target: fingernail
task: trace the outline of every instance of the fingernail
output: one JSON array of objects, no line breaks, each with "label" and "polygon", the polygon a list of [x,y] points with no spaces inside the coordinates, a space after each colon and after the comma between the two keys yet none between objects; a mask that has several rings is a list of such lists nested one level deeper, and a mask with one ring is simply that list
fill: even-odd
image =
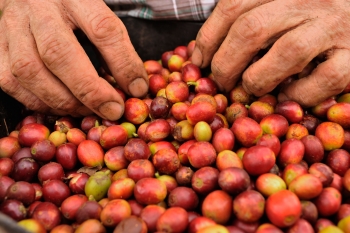
[{"label": "fingernail", "polygon": [[111,120],[118,120],[122,115],[124,111],[124,109],[119,103],[115,102],[107,102],[100,105],[99,110],[100,112],[106,119]]},{"label": "fingernail", "polygon": [[199,48],[196,46],[194,49],[194,50],[191,57],[192,63],[198,66],[199,67],[201,67],[203,60],[202,62],[203,57],[202,59],[202,54]]},{"label": "fingernail", "polygon": [[278,94],[278,101],[281,102],[289,100],[289,99],[285,94],[281,92],[281,93]]},{"label": "fingernail", "polygon": [[141,78],[138,78],[133,81],[133,82],[129,84],[128,89],[130,93],[133,97],[140,97],[145,96],[148,90],[148,85],[145,80]]}]

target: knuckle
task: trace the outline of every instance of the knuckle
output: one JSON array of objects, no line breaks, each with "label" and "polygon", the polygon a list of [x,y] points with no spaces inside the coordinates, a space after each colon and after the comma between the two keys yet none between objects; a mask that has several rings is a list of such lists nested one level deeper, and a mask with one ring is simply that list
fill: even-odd
[{"label": "knuckle", "polygon": [[27,96],[23,99],[25,99],[25,102],[23,103],[28,109],[39,112],[47,112],[49,109],[47,105],[45,104],[39,99],[34,96]]},{"label": "knuckle", "polygon": [[235,28],[238,35],[242,37],[243,40],[247,40],[248,41],[257,38],[263,34],[265,28],[263,22],[262,18],[259,14],[255,13],[254,14],[250,13],[246,13],[239,17],[237,21],[237,27]]},{"label": "knuckle", "polygon": [[[199,31],[197,35],[196,42],[196,46],[202,50],[206,50],[212,52],[214,52],[216,48],[220,45],[222,40],[224,39],[226,35],[218,35],[217,32],[218,26],[218,22],[225,23],[225,25],[231,25],[236,18],[236,14],[233,14],[237,11],[239,11],[242,6],[243,0],[225,0],[223,1],[219,1],[216,6],[213,12],[208,19],[204,24]],[[222,37],[218,40],[213,39],[213,37]]]},{"label": "knuckle", "polygon": [[0,74],[0,84],[1,88],[3,91],[11,96],[14,96],[20,88],[20,84],[12,77],[11,76],[13,75],[7,74],[4,72]]},{"label": "knuckle", "polygon": [[11,71],[14,76],[20,79],[30,79],[31,77],[35,77],[40,71],[42,67],[41,67],[37,61],[37,60],[30,56],[20,56],[14,60],[11,65]]},{"label": "knuckle", "polygon": [[294,43],[290,43],[290,47],[289,51],[293,51],[294,54],[296,54],[296,58],[302,61],[306,59],[311,49],[309,48],[312,48],[308,40],[300,39],[298,41],[297,39]]},{"label": "knuckle", "polygon": [[91,18],[90,23],[92,32],[92,36],[98,40],[105,40],[111,38],[112,36],[119,35],[123,35],[123,31],[122,30],[118,25],[117,19],[114,15],[110,15],[98,14]]},{"label": "knuckle", "polygon": [[305,62],[308,62],[310,54],[312,54],[312,47],[309,41],[304,39],[297,39],[293,38],[294,40],[283,41],[278,48],[277,51],[279,57],[293,65],[294,71],[297,72],[301,72],[302,70],[305,66]]},{"label": "knuckle", "polygon": [[344,88],[343,81],[346,80],[346,74],[339,69],[336,69],[338,68],[332,66],[328,66],[326,70],[325,68],[324,75],[325,81],[321,83],[319,83],[319,86],[321,90],[325,90],[327,91],[331,90],[335,92],[339,92],[340,93],[343,89]]},{"label": "knuckle", "polygon": [[241,0],[228,0],[226,1],[219,1],[216,7],[216,9],[219,13],[220,16],[224,18],[231,19],[233,14],[231,13],[242,6],[243,1]]},{"label": "knuckle", "polygon": [[213,27],[203,27],[199,30],[196,41],[196,46],[202,49],[211,43],[213,43],[212,36],[214,32],[212,28]]},{"label": "knuckle", "polygon": [[84,104],[87,105],[91,105],[95,106],[94,103],[96,103],[100,100],[99,96],[101,96],[101,85],[97,85],[96,82],[96,80],[92,78],[88,78],[81,82],[77,83],[77,85],[73,89],[78,91],[75,93],[74,93],[77,98]]},{"label": "knuckle", "polygon": [[61,37],[55,37],[52,33],[45,36],[47,37],[43,39],[42,48],[40,52],[41,56],[41,57],[45,64],[49,67],[56,66],[60,66],[67,62],[67,58],[69,57],[69,54],[74,53],[73,50],[74,49],[71,43],[70,44],[68,40],[56,39]]},{"label": "knuckle", "polygon": [[[138,72],[138,68],[143,66],[133,59],[129,53],[120,53],[119,55],[115,57],[111,60],[112,64],[115,64],[116,73],[116,77],[123,77],[123,81],[127,81],[133,78],[135,78],[131,76]],[[120,55],[124,55],[122,56],[120,56]]]}]

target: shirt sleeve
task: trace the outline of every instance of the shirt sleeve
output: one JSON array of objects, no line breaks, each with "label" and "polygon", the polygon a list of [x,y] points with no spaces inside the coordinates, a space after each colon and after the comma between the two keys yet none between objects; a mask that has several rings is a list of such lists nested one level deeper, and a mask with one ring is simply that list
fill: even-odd
[{"label": "shirt sleeve", "polygon": [[148,19],[159,20],[185,20],[204,21],[210,14],[214,8],[218,0],[104,0],[109,7],[120,17],[129,16]]}]

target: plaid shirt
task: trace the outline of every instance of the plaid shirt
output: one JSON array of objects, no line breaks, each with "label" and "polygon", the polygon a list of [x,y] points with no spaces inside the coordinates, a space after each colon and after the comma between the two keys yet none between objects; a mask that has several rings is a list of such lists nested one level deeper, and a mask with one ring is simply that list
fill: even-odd
[{"label": "plaid shirt", "polygon": [[216,4],[218,0],[104,0],[109,7],[120,17],[127,16],[149,19],[158,20],[162,19],[165,20],[177,19],[178,20],[187,20],[204,21],[209,15],[212,11]]}]

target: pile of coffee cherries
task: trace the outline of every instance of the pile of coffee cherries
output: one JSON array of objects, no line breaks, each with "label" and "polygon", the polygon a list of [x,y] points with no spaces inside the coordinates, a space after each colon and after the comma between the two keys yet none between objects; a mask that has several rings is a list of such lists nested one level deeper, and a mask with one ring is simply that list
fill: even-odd
[{"label": "pile of coffee cherries", "polygon": [[[144,66],[149,76],[149,94],[144,98],[129,97],[119,89],[113,77],[101,69],[100,73],[125,100],[125,112],[121,119],[112,122],[93,115],[80,118],[51,116],[35,113],[26,114],[14,130],[0,140],[0,212],[8,216],[29,232],[43,233],[135,232],[240,233],[280,233],[284,232],[323,233],[350,233],[350,85],[340,94],[326,100],[314,107],[306,109],[293,101],[278,102],[276,96],[283,83],[272,92],[259,97],[248,95],[239,82],[229,93],[221,92],[211,78],[211,72],[207,73],[191,63],[191,56],[196,42],[192,41],[186,45],[164,52],[160,59],[144,61]],[[287,79],[306,77],[318,61],[313,61],[304,71]]]}]

